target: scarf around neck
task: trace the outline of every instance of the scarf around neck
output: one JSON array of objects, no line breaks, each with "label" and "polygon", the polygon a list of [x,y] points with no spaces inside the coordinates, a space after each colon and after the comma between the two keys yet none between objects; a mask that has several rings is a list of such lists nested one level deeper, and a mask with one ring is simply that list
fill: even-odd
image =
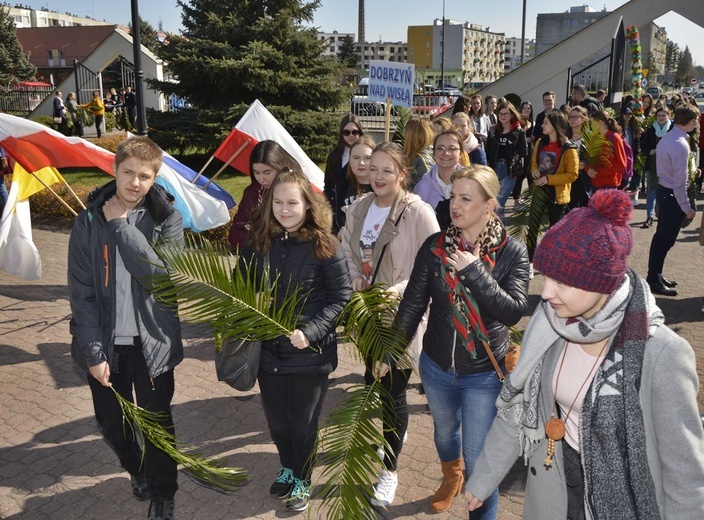
[{"label": "scarf around neck", "polygon": [[506,232],[499,218],[493,212],[488,223],[473,244],[466,245],[462,239],[462,231],[451,223],[446,232],[440,234],[432,248],[434,254],[440,258],[440,271],[441,275],[450,288],[448,295],[452,316],[452,321],[456,331],[462,339],[472,359],[476,359],[476,339],[489,348],[489,339],[487,331],[480,314],[479,306],[471,292],[464,285],[456,274],[454,268],[447,260],[449,255],[458,250],[473,252],[476,243],[480,246],[479,259],[490,273],[493,269],[495,264],[496,251],[505,244],[507,239]]},{"label": "scarf around neck", "polygon": [[518,426],[524,458],[528,460],[538,445],[545,440],[545,425],[539,413],[542,369],[546,354],[552,346],[565,340],[577,343],[591,343],[612,337],[611,345],[589,388],[583,404],[580,425],[580,450],[585,476],[585,497],[589,502],[587,506],[597,518],[659,518],[653,483],[647,460],[643,419],[639,398],[640,379],[646,342],[664,322],[664,317],[643,279],[629,269],[623,282],[595,315],[586,320],[582,318],[558,318],[545,300],[538,306],[525,332],[520,361],[515,369],[506,378],[497,402],[497,416]]},{"label": "scarf around neck", "polygon": [[655,120],[652,125],[655,131],[656,137],[661,138],[665,136],[668,132],[670,130],[671,124],[671,120],[668,119],[668,122],[664,125],[662,126]]}]

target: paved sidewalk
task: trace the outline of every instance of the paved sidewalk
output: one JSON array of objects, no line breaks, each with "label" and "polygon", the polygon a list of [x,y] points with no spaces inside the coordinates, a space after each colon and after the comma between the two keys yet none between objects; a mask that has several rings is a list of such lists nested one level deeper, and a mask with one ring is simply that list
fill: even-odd
[{"label": "paved sidewalk", "polygon": [[[132,497],[128,481],[113,455],[97,433],[85,377],[70,359],[69,310],[65,275],[68,234],[35,229],[34,238],[43,260],[43,280],[25,283],[0,271],[0,518],[34,520],[114,520],[146,518],[148,502],[138,502]],[[294,515],[284,512],[281,502],[268,496],[269,486],[279,466],[274,447],[269,437],[257,389],[241,394],[216,381],[213,365],[213,350],[201,327],[188,325],[184,327],[186,360],[176,369],[176,392],[173,409],[179,441],[197,446],[205,454],[230,456],[232,464],[247,468],[253,481],[233,495],[223,495],[196,485],[181,472],[176,511],[178,520],[261,519],[286,518]],[[442,477],[433,443],[433,426],[423,397],[417,393],[418,378],[414,376],[409,393],[410,419],[409,438],[399,461],[399,487],[395,503],[378,517],[388,519],[467,518],[465,499],[457,499],[450,511],[439,515],[431,514],[427,503]],[[700,378],[704,377],[704,316],[702,310],[704,251],[697,243],[697,231],[694,226],[684,230],[667,262],[667,275],[680,281],[680,297],[658,299],[669,325],[696,347]],[[517,520],[521,515],[524,469],[520,461],[502,484],[501,520]],[[340,368],[335,372],[323,415],[339,400],[347,386],[362,382],[362,368],[342,349]],[[640,230],[645,211],[637,209],[634,222],[635,247],[631,265],[644,276],[652,230]],[[543,280],[538,275],[531,283],[531,309],[537,302]],[[319,518],[317,499],[309,517]],[[704,401],[704,393],[700,392],[700,406]]]}]

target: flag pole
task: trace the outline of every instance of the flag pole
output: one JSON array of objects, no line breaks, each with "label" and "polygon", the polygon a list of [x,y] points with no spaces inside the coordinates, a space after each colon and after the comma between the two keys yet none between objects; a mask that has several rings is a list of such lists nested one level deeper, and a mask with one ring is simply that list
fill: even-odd
[{"label": "flag pole", "polygon": [[205,164],[190,183],[195,184],[197,179],[200,177],[210,164],[214,158],[214,155],[211,155],[207,162]]},{"label": "flag pole", "polygon": [[215,181],[215,180],[232,162],[236,158],[241,154],[250,143],[252,139],[247,139],[247,141],[243,143],[240,147],[228,160],[212,177],[201,189],[206,190],[211,183]]},{"label": "flag pole", "polygon": [[33,172],[28,172],[33,176],[47,189],[56,197],[58,201],[62,203],[72,214],[75,218],[78,216],[75,210],[68,205],[48,184]]},{"label": "flag pole", "polygon": [[87,209],[86,208],[82,201],[72,189],[68,183],[63,177],[61,177],[63,181],[63,182],[67,188],[73,196],[83,210]]}]

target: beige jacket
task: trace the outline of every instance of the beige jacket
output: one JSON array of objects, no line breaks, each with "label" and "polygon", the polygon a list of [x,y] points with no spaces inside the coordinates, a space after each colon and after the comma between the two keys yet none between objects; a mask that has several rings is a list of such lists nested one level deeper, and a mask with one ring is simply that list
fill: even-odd
[{"label": "beige jacket", "polygon": [[[411,274],[418,249],[430,235],[440,230],[433,209],[414,194],[401,191],[392,204],[389,215],[380,232],[373,254],[373,264],[377,266],[378,258],[385,245],[387,246],[376,276],[376,283],[383,283],[394,289],[402,297]],[[351,279],[363,275],[361,250],[359,246],[364,220],[372,203],[376,197],[372,192],[355,201],[347,210],[347,218],[342,237],[342,244],[347,258]],[[422,339],[427,323],[426,313],[409,348],[412,366],[416,367],[422,346]],[[397,227],[394,223],[403,212]]]}]

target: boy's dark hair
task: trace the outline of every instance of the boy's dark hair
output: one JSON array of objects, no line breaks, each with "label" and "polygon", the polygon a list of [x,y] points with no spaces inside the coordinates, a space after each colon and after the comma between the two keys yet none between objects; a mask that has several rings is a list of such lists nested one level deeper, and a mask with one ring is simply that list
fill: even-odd
[{"label": "boy's dark hair", "polygon": [[150,139],[146,137],[134,137],[125,140],[118,146],[115,157],[115,164],[117,168],[124,161],[132,157],[147,165],[156,175],[161,167],[163,160],[163,153],[159,146]]}]

